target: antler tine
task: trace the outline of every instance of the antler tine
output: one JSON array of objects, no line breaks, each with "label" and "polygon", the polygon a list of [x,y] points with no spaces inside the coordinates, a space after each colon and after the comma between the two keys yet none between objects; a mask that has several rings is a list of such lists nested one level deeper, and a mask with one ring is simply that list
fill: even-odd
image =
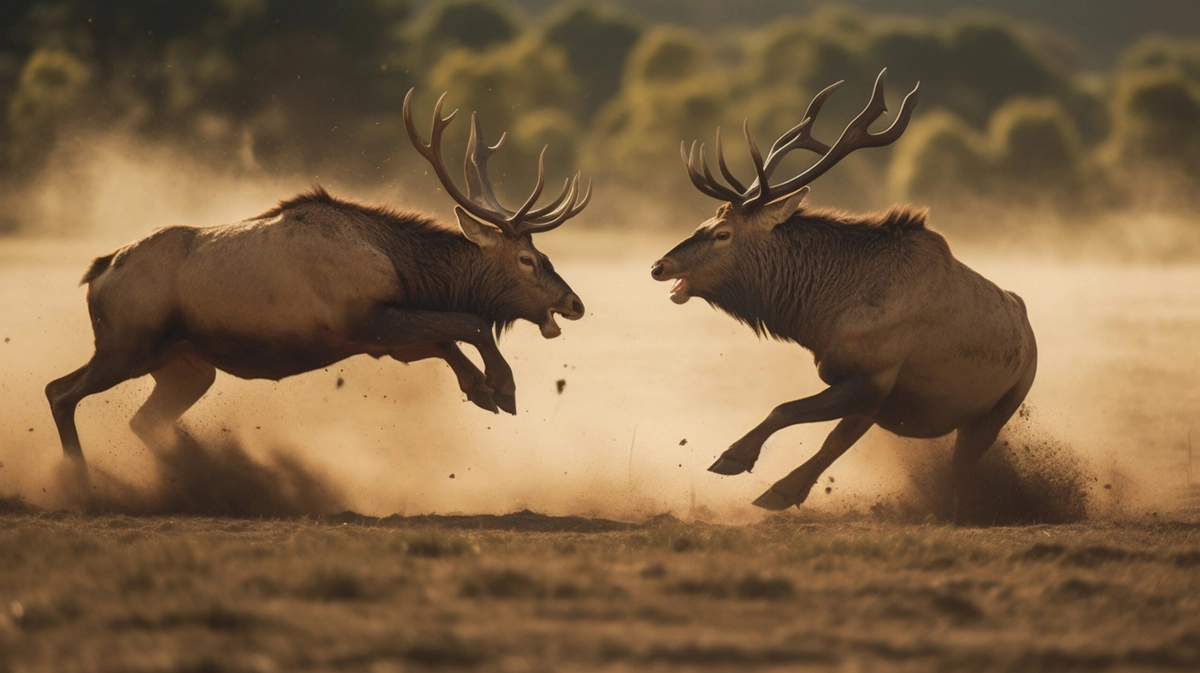
[{"label": "antler tine", "polygon": [[740,202],[743,198],[743,194],[727,187],[719,182],[711,173],[707,163],[707,158],[705,152],[705,144],[701,143],[699,147],[699,162],[705,179],[712,188],[723,195],[722,197],[733,202]]},{"label": "antler tine", "polygon": [[511,216],[512,212],[500,204],[492,189],[487,168],[488,160],[503,144],[508,134],[503,133],[495,145],[488,146],[482,139],[482,130],[477,114],[473,112],[471,116],[471,125],[464,165],[464,172],[467,184],[467,196],[475,201],[477,193],[486,206],[506,216]]},{"label": "antler tine", "polygon": [[527,220],[518,226],[518,231],[523,234],[541,233],[556,228],[571,218],[579,214],[587,204],[591,193],[591,185],[589,180],[588,190],[582,203],[577,205],[579,174],[578,172],[571,182],[569,194],[563,206],[556,212],[551,214],[545,222],[535,222]]},{"label": "antler tine", "polygon": [[768,153],[767,164],[770,173],[773,158],[797,148],[806,149],[823,155],[828,152],[829,146],[812,137],[811,132],[816,118],[826,101],[838,87],[844,83],[843,79],[830,85],[814,96],[806,110],[802,121],[779,137]]},{"label": "antler tine", "polygon": [[726,180],[735,191],[742,195],[747,193],[745,186],[734,176],[727,166],[724,156],[721,135],[721,130],[718,125],[716,132],[715,145],[715,151],[719,169]]},{"label": "antler tine", "polygon": [[[536,221],[540,218],[552,213],[556,214],[556,211],[566,199],[569,193],[572,178],[566,178],[564,181],[564,187],[558,196],[552,201],[544,206],[530,210],[526,217],[526,221]],[[578,179],[578,172],[575,178]]]},{"label": "antler tine", "polygon": [[517,211],[507,218],[510,223],[514,223],[514,228],[521,230],[515,223],[518,223],[525,219],[529,211],[540,196],[544,188],[545,178],[545,172],[544,159],[548,146],[544,146],[539,156],[538,165],[538,177],[533,191],[523,204]]},{"label": "antler tine", "polygon": [[[779,138],[768,154],[768,173],[773,170],[772,157],[778,154],[781,158],[783,154],[797,148],[809,150],[823,155],[829,151],[830,146],[813,138],[811,134],[816,118],[826,101],[845,81],[841,80],[830,85],[814,96],[805,112],[803,120],[790,130]],[[780,161],[776,158],[775,165]]]},{"label": "antler tine", "polygon": [[680,152],[683,160],[686,166],[689,177],[695,187],[700,191],[711,197],[723,200],[727,199],[724,195],[716,190],[708,183],[704,179],[694,166],[694,158],[697,142],[694,140],[689,151],[685,141],[681,141]]},{"label": "antler tine", "polygon": [[802,173],[778,185],[762,190],[746,202],[743,207],[754,207],[766,202],[772,194],[785,194],[793,192],[810,183],[857,149],[885,146],[896,141],[906,128],[916,105],[919,83],[905,98],[896,119],[887,130],[874,134],[869,131],[869,126],[888,110],[883,96],[887,69],[883,69],[877,78],[872,95],[865,108],[849,123],[833,146],[815,163]]},{"label": "antler tine", "polygon": [[[918,81],[913,90],[906,95],[902,102],[900,110],[892,124],[886,129],[877,133],[872,133],[868,131],[869,124],[862,126],[865,142],[864,147],[874,147],[885,146],[894,142],[901,136],[906,129],[917,103],[920,83]],[[882,83],[878,83],[881,102],[883,98],[882,89]],[[886,113],[886,104],[884,109]]]},{"label": "antler tine", "polygon": [[538,218],[529,218],[530,224],[540,226],[558,219],[563,213],[570,212],[576,205],[580,191],[579,186],[581,178],[581,172],[577,172],[568,182],[568,191],[566,196],[558,206]]},{"label": "antler tine", "polygon": [[[768,176],[763,158],[752,136],[749,126],[749,120],[745,119],[743,126],[743,130],[756,171],[757,177],[755,182],[760,186],[758,190],[760,197],[765,195],[769,191]],[[743,199],[742,204],[737,204],[743,207],[755,201],[752,196],[750,199]]]},{"label": "antler tine", "polygon": [[[828,86],[813,97],[808,106],[801,122],[780,136],[772,146],[764,163],[764,169],[768,179],[789,152],[795,149],[805,149],[823,155],[829,152],[830,146],[814,138],[811,134],[815,119],[826,101],[845,80],[841,80]],[[751,194],[758,190],[759,182],[757,178],[746,193]],[[768,192],[776,192],[768,186]]]},{"label": "antler tine", "polygon": [[442,135],[445,129],[457,114],[457,109],[445,118],[441,118],[441,111],[447,94],[443,93],[434,107],[433,121],[429,144],[424,142],[417,131],[411,115],[411,99],[415,89],[410,89],[405,98],[402,108],[402,115],[409,138],[416,149],[430,164],[447,193],[464,210],[483,221],[492,224],[509,236],[515,236],[516,232],[503,213],[496,212],[476,202],[461,192],[447,170],[441,156],[440,144]]}]

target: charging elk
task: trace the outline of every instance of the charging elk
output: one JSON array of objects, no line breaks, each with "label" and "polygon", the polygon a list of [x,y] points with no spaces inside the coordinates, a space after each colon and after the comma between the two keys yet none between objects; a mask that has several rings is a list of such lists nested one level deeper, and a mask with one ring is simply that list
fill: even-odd
[{"label": "charging elk", "polygon": [[[669,294],[676,304],[697,296],[751,327],[758,334],[794,342],[814,352],[818,375],[829,387],[815,395],[779,405],[756,427],[736,442],[708,469],[730,476],[752,469],[768,436],[791,425],[840,419],[817,453],[753,502],[762,508],[779,510],[803,503],[820,475],[874,424],[903,437],[933,438],[957,431],[952,463],[958,480],[988,449],[1029,392],[1036,370],[1036,344],[1021,298],[993,284],[954,258],[944,238],[925,227],[926,212],[899,206],[881,214],[856,215],[805,207],[802,203],[810,183],[856,149],[888,145],[902,136],[917,102],[916,88],[906,97],[894,123],[886,130],[871,134],[868,127],[885,113],[883,70],[867,105],[831,147],[811,137],[812,122],[841,81],[815,95],[801,123],[778,138],[764,160],[746,125],[744,130],[757,177],[747,188],[727,169],[718,129],[715,147],[717,165],[728,185],[713,178],[703,148],[680,149],[691,180],[701,192],[725,202],[714,216],[652,266],[653,279],[674,281]],[[805,172],[773,185],[768,181],[784,156],[799,148],[821,155]]]},{"label": "charging elk", "polygon": [[[127,380],[149,374],[156,380],[154,390],[130,423],[145,442],[170,426],[210,388],[218,369],[242,378],[279,379],[320,368],[354,355],[388,356],[406,363],[436,357],[448,362],[470,402],[490,411],[516,413],[514,380],[492,336],[521,318],[536,323],[546,339],[560,335],[554,314],[575,321],[585,314],[582,302],[533,244],[531,236],[560,226],[586,208],[592,188],[581,191],[577,173],[550,204],[535,208],[546,180],[541,159],[534,191],[516,211],[505,208],[496,198],[487,171],[488,157],[500,147],[483,144],[478,121],[473,115],[465,165],[467,193],[459,191],[441,159],[442,133],[457,113],[441,118],[444,94],[435,107],[430,142],[426,145],[415,128],[410,111],[411,90],[402,107],[408,136],[455,202],[459,231],[448,229],[425,215],[360,205],[334,198],[318,187],[245,222],[212,228],[166,227],[95,261],[84,276],[96,352],[85,366],[47,385],[46,392],[66,456],[84,463],[74,417],[78,402]],[[478,349],[487,373],[480,372],[455,343],[463,342]]]}]

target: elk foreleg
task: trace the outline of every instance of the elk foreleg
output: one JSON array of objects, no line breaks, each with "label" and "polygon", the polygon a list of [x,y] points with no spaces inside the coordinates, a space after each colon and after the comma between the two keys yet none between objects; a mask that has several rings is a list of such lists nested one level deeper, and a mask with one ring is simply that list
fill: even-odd
[{"label": "elk foreleg", "polygon": [[465,313],[416,310],[384,305],[372,311],[358,332],[357,337],[375,347],[394,349],[426,343],[459,342],[470,344],[478,350],[485,366],[485,384],[493,391],[492,396],[499,409],[515,415],[515,385],[510,367],[498,349],[487,322],[475,315]]},{"label": "elk foreleg", "polygon": [[835,384],[816,395],[778,405],[765,420],[736,442],[708,469],[716,474],[734,475],[750,471],[760,455],[763,443],[774,433],[784,428],[799,424],[828,421],[856,414],[865,414],[871,412],[881,398],[877,387],[868,378],[850,378]]},{"label": "elk foreleg", "polygon": [[798,468],[776,483],[766,492],[754,501],[754,505],[765,509],[777,511],[803,503],[823,472],[852,446],[875,422],[868,416],[850,416],[842,419],[826,439],[818,452]]},{"label": "elk foreleg", "polygon": [[454,342],[441,342],[402,347],[392,353],[392,357],[406,363],[432,358],[442,359],[451,367],[457,379],[460,388],[470,401],[481,408],[498,414],[498,408],[493,396],[495,391],[485,383],[485,375],[466,356]]}]

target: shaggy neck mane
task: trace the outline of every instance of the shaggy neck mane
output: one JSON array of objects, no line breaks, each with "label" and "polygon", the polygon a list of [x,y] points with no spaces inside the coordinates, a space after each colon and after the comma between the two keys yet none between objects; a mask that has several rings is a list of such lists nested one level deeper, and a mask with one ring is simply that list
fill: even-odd
[{"label": "shaggy neck mane", "polygon": [[452,229],[421,213],[397,210],[383,206],[370,206],[335,198],[319,186],[285,201],[257,218],[270,218],[301,206],[318,205],[331,208],[362,225],[365,236],[391,259],[404,293],[406,308],[470,313],[484,319],[498,336],[518,319],[516,295],[498,267],[478,246],[470,242],[457,229]]},{"label": "shaggy neck mane", "polygon": [[733,274],[704,297],[709,303],[752,328],[758,335],[797,343],[811,350],[820,342],[826,327],[860,298],[871,292],[870,282],[889,278],[889,271],[902,265],[907,246],[902,242],[913,233],[925,230],[926,210],[908,207],[895,207],[882,213],[852,214],[834,210],[803,208],[764,236],[754,238],[753,248],[742,258],[747,261]]}]

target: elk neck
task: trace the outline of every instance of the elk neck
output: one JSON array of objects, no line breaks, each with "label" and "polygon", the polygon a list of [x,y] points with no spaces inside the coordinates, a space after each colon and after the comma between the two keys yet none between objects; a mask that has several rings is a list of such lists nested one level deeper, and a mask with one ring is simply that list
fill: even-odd
[{"label": "elk neck", "polygon": [[514,289],[514,279],[507,276],[503,266],[456,231],[438,229],[421,231],[421,243],[418,247],[408,240],[393,248],[392,257],[405,294],[405,305],[409,308],[469,313],[483,318],[498,334],[520,318],[518,297]]},{"label": "elk neck", "polygon": [[844,312],[864,304],[880,301],[889,284],[905,275],[906,260],[916,233],[933,234],[923,229],[924,212],[896,209],[880,215],[852,216],[834,211],[802,210],[749,245],[737,274],[732,274],[703,297],[716,307],[752,328],[758,335],[796,343],[817,353],[833,338],[833,326]]}]

